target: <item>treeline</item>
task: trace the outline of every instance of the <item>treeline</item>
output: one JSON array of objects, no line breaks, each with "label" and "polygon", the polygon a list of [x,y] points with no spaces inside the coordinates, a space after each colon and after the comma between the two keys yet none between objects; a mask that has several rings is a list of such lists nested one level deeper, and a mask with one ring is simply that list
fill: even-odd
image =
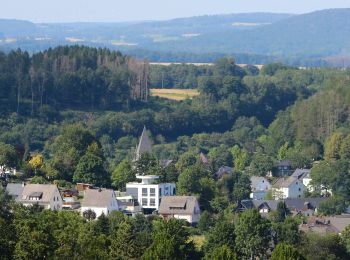
[{"label": "treeline", "polygon": [[137,61],[118,52],[113,52],[106,49],[99,49],[74,46],[72,47],[59,47],[42,52],[36,53],[31,56],[26,52],[20,50],[12,51],[7,54],[0,52],[0,98],[2,115],[14,112],[21,115],[35,115],[52,110],[60,110],[69,108],[82,109],[113,109],[127,107],[131,100],[144,100],[147,96],[148,63]]},{"label": "treeline", "polygon": [[119,212],[111,212],[107,217],[103,215],[93,221],[88,221],[74,211],[58,211],[42,210],[39,206],[25,207],[15,204],[7,194],[0,187],[0,229],[1,233],[0,244],[1,259],[74,259],[78,258],[89,259],[208,259],[243,259],[254,258],[279,260],[280,259],[345,259],[349,258],[350,229],[346,228],[342,235],[328,235],[306,234],[298,230],[299,220],[290,217],[290,213],[282,201],[278,205],[276,211],[271,211],[268,218],[261,217],[257,210],[248,210],[240,214],[235,214],[233,210],[229,209],[217,215],[213,215],[203,212],[197,228],[190,227],[183,221],[175,220],[163,221],[159,217],[138,215],[132,218],[126,216]]}]

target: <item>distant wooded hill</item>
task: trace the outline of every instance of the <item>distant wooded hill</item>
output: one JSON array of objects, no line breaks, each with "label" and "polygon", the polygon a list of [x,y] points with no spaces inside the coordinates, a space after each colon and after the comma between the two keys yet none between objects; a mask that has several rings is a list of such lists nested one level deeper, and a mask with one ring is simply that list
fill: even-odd
[{"label": "distant wooded hill", "polygon": [[281,61],[292,65],[309,66],[321,66],[335,56],[331,64],[337,66],[346,66],[349,59],[341,58],[350,55],[350,9],[329,9],[301,15],[260,13],[220,15],[182,18],[166,21],[152,21],[121,23],[77,23],[55,24],[34,24],[26,21],[10,20],[0,20],[0,48],[7,50],[18,47],[32,51],[36,51],[63,44],[71,45],[77,44],[118,49],[126,53],[131,53],[141,58],[148,58],[153,61],[174,61],[189,62],[207,62],[226,55],[233,55],[239,58],[239,63],[262,63],[274,61]]}]

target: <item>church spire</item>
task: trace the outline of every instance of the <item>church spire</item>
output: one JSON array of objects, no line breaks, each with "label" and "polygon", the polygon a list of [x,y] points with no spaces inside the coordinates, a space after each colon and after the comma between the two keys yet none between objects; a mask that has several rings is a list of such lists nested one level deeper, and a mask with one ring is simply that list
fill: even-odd
[{"label": "church spire", "polygon": [[139,142],[139,143],[136,149],[135,156],[135,161],[139,160],[142,154],[147,153],[145,152],[151,153],[152,151],[152,144],[148,134],[148,132],[145,126],[144,126]]}]

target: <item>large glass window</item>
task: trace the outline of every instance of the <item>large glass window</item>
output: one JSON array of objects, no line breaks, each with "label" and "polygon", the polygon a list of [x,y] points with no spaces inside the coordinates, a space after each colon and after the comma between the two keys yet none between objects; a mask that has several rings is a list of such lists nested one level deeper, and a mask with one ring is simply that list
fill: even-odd
[{"label": "large glass window", "polygon": [[142,206],[147,206],[147,198],[142,198]]},{"label": "large glass window", "polygon": [[150,188],[150,196],[153,196],[154,198],[155,194],[155,188]]},{"label": "large glass window", "polygon": [[142,196],[143,196],[147,197],[148,195],[147,188],[142,188]]}]

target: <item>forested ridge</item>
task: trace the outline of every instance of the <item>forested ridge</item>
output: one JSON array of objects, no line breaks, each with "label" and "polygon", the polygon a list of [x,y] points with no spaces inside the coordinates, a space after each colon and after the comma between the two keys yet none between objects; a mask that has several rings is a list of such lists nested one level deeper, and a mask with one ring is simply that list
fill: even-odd
[{"label": "forested ridge", "polygon": [[[237,215],[236,210],[240,200],[248,199],[251,191],[250,176],[267,176],[268,172],[275,170],[276,161],[288,159],[294,168],[312,168],[311,174],[315,190],[304,195],[308,197],[320,196],[322,187],[332,189],[332,196],[320,205],[319,212],[325,215],[340,214],[349,206],[350,126],[349,122],[350,86],[349,71],[332,69],[299,69],[279,64],[268,64],[260,70],[253,66],[238,67],[233,58],[218,59],[213,66],[199,67],[188,65],[155,66],[109,50],[74,46],[57,48],[31,55],[19,50],[0,55],[0,90],[1,96],[0,143],[0,166],[15,167],[21,172],[10,181],[37,183],[54,183],[63,189],[82,182],[123,191],[127,182],[133,181],[138,173],[158,175],[163,182],[176,182],[177,195],[192,195],[197,197],[202,214],[198,227],[194,228],[176,220],[165,222],[154,216],[130,218],[117,213],[102,217],[95,221],[88,221],[73,212],[53,212],[34,207],[27,208],[17,205],[0,188],[0,229],[6,236],[0,238],[0,249],[5,259],[50,258],[64,258],[143,259],[247,259],[253,255],[262,258],[281,259],[280,255],[288,255],[292,259],[346,259],[349,253],[349,227],[342,237],[335,235],[322,236],[300,232],[297,227],[304,219],[291,216],[282,203],[264,219],[255,209]],[[197,88],[201,95],[182,101],[175,101],[147,96],[149,87],[159,87],[161,83],[164,87]],[[135,146],[144,125],[150,130],[153,143],[152,154],[145,153],[137,163],[132,160]],[[221,178],[214,175],[221,166],[230,166],[234,170]],[[166,169],[158,162],[163,159],[173,160]],[[209,162],[203,163],[199,156],[200,152],[207,156]]]},{"label": "forested ridge", "polygon": [[141,100],[145,98],[145,81],[144,76],[148,72],[146,62],[137,61],[118,52],[113,52],[106,49],[96,49],[76,46],[74,47],[60,47],[31,55],[18,49],[7,54],[0,53],[0,60],[1,110],[8,113],[15,112],[19,115],[36,115],[46,109],[59,110],[70,108],[83,109],[97,109],[120,108],[128,105],[131,100]]}]

